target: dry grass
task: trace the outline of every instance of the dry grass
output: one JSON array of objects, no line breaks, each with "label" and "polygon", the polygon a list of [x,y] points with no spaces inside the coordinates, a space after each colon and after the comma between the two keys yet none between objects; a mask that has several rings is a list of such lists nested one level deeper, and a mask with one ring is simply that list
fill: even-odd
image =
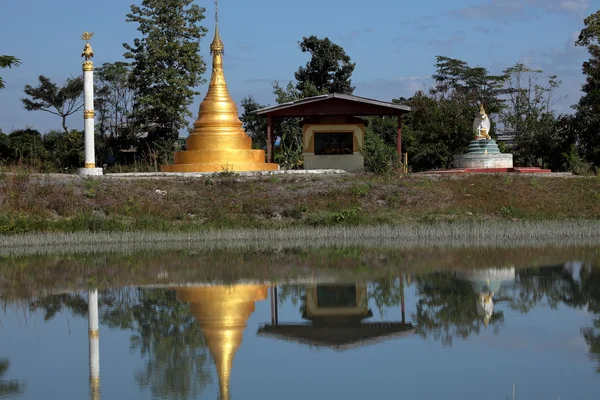
[{"label": "dry grass", "polygon": [[360,227],[344,226],[322,227],[297,227],[278,229],[225,229],[182,232],[84,232],[41,234],[26,234],[5,236],[0,244],[0,256],[15,256],[41,254],[71,254],[80,253],[91,254],[109,252],[129,253],[146,249],[172,250],[177,249],[204,251],[222,250],[261,251],[285,248],[322,248],[360,246],[364,248],[391,249],[427,247],[460,248],[475,248],[488,247],[513,248],[551,246],[559,247],[583,245],[600,247],[600,221],[572,220],[568,221],[533,221],[439,222],[432,224],[407,223],[402,225],[385,225]]},{"label": "dry grass", "polygon": [[[369,175],[277,176],[256,178],[220,177],[192,179],[168,178],[137,180],[105,177],[100,179],[82,179],[76,176],[42,176],[25,173],[0,174],[0,233],[75,231],[126,231],[139,230],[170,231],[192,231],[213,228],[279,228],[309,226],[404,224],[408,222],[461,221],[598,219],[600,215],[600,179],[596,177],[572,179],[541,177],[497,175],[454,177],[434,177],[418,176],[380,177]],[[156,190],[164,191],[167,195],[157,194]]]}]

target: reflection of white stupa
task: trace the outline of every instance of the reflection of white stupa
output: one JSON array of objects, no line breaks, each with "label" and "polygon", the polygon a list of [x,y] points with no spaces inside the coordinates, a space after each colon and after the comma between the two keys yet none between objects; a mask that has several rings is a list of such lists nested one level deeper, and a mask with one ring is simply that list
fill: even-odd
[{"label": "reflection of white stupa", "polygon": [[479,316],[483,318],[484,324],[487,327],[492,316],[494,307],[493,297],[501,288],[503,283],[508,282],[513,282],[516,276],[514,268],[505,268],[501,269],[495,269],[477,270],[465,272],[456,272],[457,277],[469,281],[477,295],[477,311]]}]

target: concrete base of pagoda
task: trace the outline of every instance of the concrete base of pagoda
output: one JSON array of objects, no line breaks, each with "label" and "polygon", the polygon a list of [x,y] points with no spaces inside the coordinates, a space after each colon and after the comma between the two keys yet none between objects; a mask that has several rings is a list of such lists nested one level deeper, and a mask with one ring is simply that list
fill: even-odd
[{"label": "concrete base of pagoda", "polygon": [[188,150],[174,153],[174,164],[161,166],[161,172],[239,172],[262,171],[272,171],[279,170],[279,164],[265,163],[265,151],[251,148],[252,144],[250,136],[244,135],[208,135],[192,134],[186,141]]},{"label": "concrete base of pagoda", "polygon": [[455,156],[454,161],[454,167],[457,168],[484,169],[491,169],[500,168],[509,169],[513,168],[513,154],[465,154],[461,155]]},{"label": "concrete base of pagoda", "polygon": [[454,156],[454,168],[463,169],[513,169],[513,154],[501,154],[497,144],[494,140],[478,139],[480,140],[473,140],[469,145],[465,154]]}]

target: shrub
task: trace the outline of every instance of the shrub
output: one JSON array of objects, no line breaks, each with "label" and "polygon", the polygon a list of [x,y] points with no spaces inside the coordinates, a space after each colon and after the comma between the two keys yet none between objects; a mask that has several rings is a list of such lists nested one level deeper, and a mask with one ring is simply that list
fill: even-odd
[{"label": "shrub", "polygon": [[400,158],[395,147],[388,144],[379,136],[367,130],[364,143],[362,150],[365,162],[365,170],[379,174],[388,174],[401,167],[401,163]]}]

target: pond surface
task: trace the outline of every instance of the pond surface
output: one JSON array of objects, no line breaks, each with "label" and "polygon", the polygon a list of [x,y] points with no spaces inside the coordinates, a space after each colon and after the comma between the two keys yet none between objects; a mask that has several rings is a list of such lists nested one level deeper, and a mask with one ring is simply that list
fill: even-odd
[{"label": "pond surface", "polygon": [[600,388],[600,269],[574,262],[534,268],[500,268],[416,274],[404,273],[372,280],[346,281],[320,279],[278,285],[267,281],[223,285],[197,284],[174,287],[134,287],[59,293],[34,297],[5,299],[0,314],[0,398],[38,399],[42,398],[81,399],[259,399],[266,398],[305,399],[309,398],[508,399],[532,399],[596,399]]}]

